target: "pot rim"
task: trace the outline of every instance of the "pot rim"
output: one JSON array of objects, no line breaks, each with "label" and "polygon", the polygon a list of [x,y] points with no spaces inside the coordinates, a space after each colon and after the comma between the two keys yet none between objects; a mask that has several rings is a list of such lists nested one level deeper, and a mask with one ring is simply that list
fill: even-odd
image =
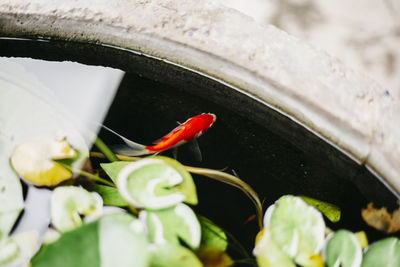
[{"label": "pot rim", "polygon": [[347,155],[359,164],[363,164],[400,197],[400,129],[394,122],[400,122],[400,102],[390,95],[390,91],[383,88],[369,78],[347,68],[337,60],[303,42],[272,26],[263,27],[248,17],[238,12],[211,2],[190,0],[117,0],[110,2],[106,0],[47,1],[43,0],[3,0],[0,4],[0,36],[24,38],[54,38],[66,40],[96,43],[106,46],[129,50],[200,74],[221,83],[258,101],[298,123]]}]

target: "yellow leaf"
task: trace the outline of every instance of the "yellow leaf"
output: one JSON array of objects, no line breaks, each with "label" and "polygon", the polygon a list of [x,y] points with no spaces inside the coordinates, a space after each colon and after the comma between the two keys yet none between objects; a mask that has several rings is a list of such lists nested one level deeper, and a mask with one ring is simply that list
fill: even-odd
[{"label": "yellow leaf", "polygon": [[358,241],[362,249],[364,249],[368,246],[369,242],[365,232],[363,231],[358,232],[354,233],[354,234]]},{"label": "yellow leaf", "polygon": [[362,209],[362,217],[366,223],[370,226],[375,228],[375,229],[383,231],[389,234],[394,233],[400,230],[400,208],[396,210],[392,213],[389,213],[385,207],[378,209],[374,208],[372,203],[369,203],[366,209]]},{"label": "yellow leaf", "polygon": [[65,159],[77,157],[76,151],[68,144],[66,140],[45,139],[40,141],[33,142],[33,141],[24,143],[16,147],[10,159],[11,164],[14,169],[21,178],[28,182],[38,186],[54,186],[65,180],[70,179],[72,176],[71,172],[66,169],[59,164],[53,161],[53,159]]}]

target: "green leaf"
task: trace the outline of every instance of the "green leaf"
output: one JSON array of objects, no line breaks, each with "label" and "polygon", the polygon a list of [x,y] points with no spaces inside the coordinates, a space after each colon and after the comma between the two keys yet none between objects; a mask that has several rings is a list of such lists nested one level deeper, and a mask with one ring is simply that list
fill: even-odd
[{"label": "green leaf", "polygon": [[331,222],[335,223],[339,221],[340,221],[341,215],[341,210],[338,206],[325,202],[319,200],[304,196],[300,196],[306,203],[312,206],[313,206],[325,215]]},{"label": "green leaf", "polygon": [[216,248],[222,251],[226,251],[228,244],[228,240],[226,235],[224,231],[213,223],[212,221],[207,218],[203,216],[198,216],[198,219],[200,223],[201,229],[201,246],[207,247],[211,247]]},{"label": "green leaf", "polygon": [[131,162],[123,161],[114,161],[116,162],[108,163],[101,163],[100,165],[102,168],[114,183],[115,184],[117,184],[117,178],[120,171],[127,166],[131,164]]},{"label": "green leaf", "polygon": [[180,245],[179,239],[183,240],[188,246],[194,249],[199,247],[201,239],[201,231],[199,222],[195,214],[190,207],[182,203],[179,203],[174,207],[166,209],[142,212],[140,216],[145,216],[148,229],[150,241],[156,244],[172,243],[176,245]]},{"label": "green leaf", "polygon": [[169,243],[166,243],[161,245],[155,245],[152,250],[152,255],[150,263],[150,267],[204,267],[200,261],[196,255],[190,250],[184,247]]},{"label": "green leaf", "polygon": [[373,244],[369,247],[364,255],[362,263],[362,267],[375,267],[379,266],[392,267],[396,267],[400,266],[400,239],[393,237],[389,237],[391,238],[386,238],[377,242]]},{"label": "green leaf", "polygon": [[101,219],[99,225],[99,238],[100,242],[99,246],[100,250],[101,267],[147,267],[149,262],[150,256],[148,252],[148,243],[144,224],[130,215],[125,213],[120,213],[109,216],[106,216]]},{"label": "green leaf", "polygon": [[331,239],[327,242],[326,249],[326,263],[327,267],[341,266],[344,267],[357,267],[361,266],[362,258],[362,250],[360,245],[357,239],[353,233],[349,231],[345,230],[339,230],[334,233]]},{"label": "green leaf", "polygon": [[74,150],[76,154],[75,156],[70,158],[55,159],[53,160],[57,163],[63,163],[61,164],[66,165],[72,168],[72,167],[76,161],[82,158],[83,154],[78,150]]},{"label": "green leaf", "polygon": [[163,156],[156,156],[152,158],[162,159],[160,160],[162,160],[177,170],[182,177],[183,178],[183,182],[179,184],[175,187],[177,191],[178,191],[185,195],[186,197],[184,201],[184,202],[192,205],[196,205],[198,202],[195,184],[190,173],[186,170],[182,164],[175,160],[171,158]]},{"label": "green leaf", "polygon": [[149,262],[148,245],[143,224],[132,216],[125,213],[121,213],[106,216],[97,221],[83,225],[73,230],[63,233],[61,237],[54,242],[47,245],[43,245],[40,251],[31,261],[33,267],[70,267],[74,266],[78,267],[82,266],[99,267],[128,267],[132,266],[139,267],[147,267]]},{"label": "green leaf", "polygon": [[81,266],[100,267],[100,253],[98,248],[99,240],[98,230],[99,222],[98,221],[91,223],[82,225],[82,226],[71,231],[66,232],[56,241],[48,245],[44,245],[31,261],[32,267],[64,267]]},{"label": "green leaf", "polygon": [[94,184],[92,185],[91,185],[90,189],[98,193],[102,197],[104,205],[114,206],[121,207],[125,207],[129,205],[121,196],[116,188],[108,186]]},{"label": "green leaf", "polygon": [[193,204],[197,204],[197,197],[195,185],[189,173],[177,162],[171,159],[164,157],[149,157],[135,162],[128,163],[115,162],[101,165],[106,172],[116,184],[121,196],[130,204],[138,208],[155,209],[161,209],[170,207],[182,202],[186,202]]},{"label": "green leaf", "polygon": [[195,251],[195,252],[197,256],[203,264],[204,266],[209,267],[227,267],[232,266],[234,265],[234,261],[230,258],[228,254],[222,250],[218,248],[201,245],[199,249]]},{"label": "green leaf", "polygon": [[[309,266],[322,249],[324,242],[325,224],[321,213],[313,207],[305,203],[301,198],[289,195],[286,195],[277,200],[273,209],[266,212],[266,217],[271,216],[269,224],[272,238],[280,248],[292,258],[293,258],[297,264]],[[268,227],[268,222],[264,225]]]},{"label": "green leaf", "polygon": [[265,227],[263,231],[258,235],[262,235],[257,242],[253,252],[256,257],[258,265],[261,267],[273,267],[277,266],[284,267],[294,267],[296,266],[293,261],[274,241],[271,237],[271,233],[269,228]]},{"label": "green leaf", "polygon": [[204,265],[208,267],[224,267],[233,266],[234,262],[233,261],[226,252],[225,252],[228,246],[228,240],[226,235],[224,231],[210,220],[203,216],[197,216],[201,226],[201,241],[200,248],[195,251],[196,254]]}]

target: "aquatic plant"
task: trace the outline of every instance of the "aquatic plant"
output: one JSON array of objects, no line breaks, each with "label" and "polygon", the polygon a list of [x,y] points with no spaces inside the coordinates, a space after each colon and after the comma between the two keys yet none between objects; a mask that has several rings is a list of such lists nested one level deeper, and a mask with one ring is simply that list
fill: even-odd
[{"label": "aquatic plant", "polygon": [[[254,190],[239,178],[221,171],[184,166],[174,159],[162,156],[153,156],[141,158],[113,154],[101,140],[97,139],[95,143],[101,152],[91,152],[88,160],[109,158],[110,162],[99,163],[100,170],[85,171],[72,167],[75,160],[79,159],[80,152],[73,149],[64,138],[60,140],[51,138],[19,144],[9,159],[17,175],[31,186],[47,186],[52,190],[50,203],[51,224],[42,240],[37,233],[32,232],[13,234],[3,234],[0,246],[0,262],[3,267],[29,262],[34,266],[149,266],[231,266],[236,262],[228,254],[230,243],[237,241],[207,218],[197,215],[190,206],[198,203],[196,188],[191,173],[204,175],[240,189],[250,197],[255,205],[257,217],[262,212],[260,202]],[[284,195],[268,208],[261,218],[262,222],[253,253],[259,266],[398,266],[400,258],[400,241],[393,237],[381,240],[362,250],[367,245],[355,234],[346,230],[333,231],[326,228],[322,214],[335,223],[340,217],[340,209],[328,203],[302,196]],[[238,262],[254,265],[255,261],[244,255]],[[55,169],[66,176],[54,175]],[[108,177],[100,177],[99,172],[104,173]]]}]

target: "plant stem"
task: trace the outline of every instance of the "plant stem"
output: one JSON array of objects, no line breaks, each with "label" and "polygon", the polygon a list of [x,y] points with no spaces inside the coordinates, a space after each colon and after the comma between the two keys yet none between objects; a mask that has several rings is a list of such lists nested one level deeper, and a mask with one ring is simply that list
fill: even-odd
[{"label": "plant stem", "polygon": [[108,147],[99,137],[96,137],[94,144],[104,155],[110,162],[118,161],[118,158]]},{"label": "plant stem", "polygon": [[[115,155],[119,161],[133,161],[131,162],[137,161],[143,159],[142,157],[138,157],[128,156],[116,154]],[[106,158],[105,154],[100,152],[90,152],[90,156],[92,157],[99,158]]]},{"label": "plant stem", "polygon": [[215,170],[203,168],[184,166],[186,170],[192,173],[202,175],[233,186],[239,189],[243,192],[250,198],[254,205],[256,209],[256,214],[258,223],[260,230],[263,228],[263,224],[262,220],[263,216],[262,205],[257,194],[251,187],[251,186],[246,183],[242,180],[234,176],[227,173]]},{"label": "plant stem", "polygon": [[135,215],[138,216],[139,212],[137,208],[132,205],[128,205],[128,209]]},{"label": "plant stem", "polygon": [[95,181],[99,182],[112,187],[117,187],[113,183],[109,181],[91,173],[84,171],[72,168],[72,167],[66,164],[60,162],[56,162],[65,168],[73,173],[75,173],[84,176],[89,179]]},{"label": "plant stem", "polygon": [[243,264],[255,266],[258,266],[255,260],[256,259],[250,258],[243,258],[245,259],[235,260],[233,261],[237,264]]},{"label": "plant stem", "polygon": [[[251,187],[251,186],[246,183],[240,179],[234,176],[227,173],[215,170],[203,168],[193,167],[183,165],[188,172],[208,177],[235,187],[239,189],[243,192],[250,198],[254,205],[256,210],[256,214],[259,227],[260,231],[262,229],[263,225],[262,219],[263,217],[262,205],[257,194]],[[143,158],[138,157],[133,157],[120,155],[116,155],[119,160],[130,161],[137,161]],[[106,156],[97,152],[91,152],[91,157],[98,157],[103,158]]]}]

